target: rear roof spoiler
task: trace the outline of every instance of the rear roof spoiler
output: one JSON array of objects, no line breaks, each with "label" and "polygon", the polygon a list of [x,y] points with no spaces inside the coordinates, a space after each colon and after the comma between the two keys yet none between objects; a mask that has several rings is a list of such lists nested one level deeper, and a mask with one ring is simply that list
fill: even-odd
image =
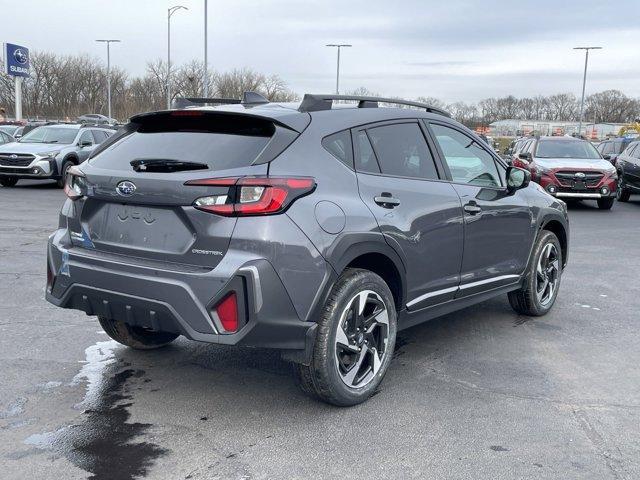
[{"label": "rear roof spoiler", "polygon": [[242,96],[242,99],[222,98],[192,97],[177,97],[172,103],[172,108],[177,109],[182,109],[193,106],[210,105],[228,105],[232,104],[253,105],[265,104],[270,103],[269,100],[262,95],[258,93],[250,91],[245,91]]},{"label": "rear roof spoiler", "polygon": [[302,102],[299,108],[299,112],[309,112],[331,110],[334,100],[351,101],[358,101],[358,108],[376,108],[382,103],[410,106],[424,109],[428,112],[450,117],[452,116],[446,111],[421,102],[410,101],[401,99],[370,96],[340,95],[333,94],[305,94]]}]

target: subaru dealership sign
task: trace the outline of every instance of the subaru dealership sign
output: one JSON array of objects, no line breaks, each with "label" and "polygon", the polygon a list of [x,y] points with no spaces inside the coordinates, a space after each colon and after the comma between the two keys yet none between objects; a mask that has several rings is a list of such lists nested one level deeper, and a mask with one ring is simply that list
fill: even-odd
[{"label": "subaru dealership sign", "polygon": [[15,44],[5,43],[4,55],[5,61],[5,70],[6,74],[16,77],[28,77],[30,73],[30,67],[29,50],[26,48]]}]

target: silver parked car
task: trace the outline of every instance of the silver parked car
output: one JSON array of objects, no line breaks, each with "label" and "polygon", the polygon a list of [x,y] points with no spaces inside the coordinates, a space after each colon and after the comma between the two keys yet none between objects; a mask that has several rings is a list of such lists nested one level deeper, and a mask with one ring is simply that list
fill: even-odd
[{"label": "silver parked car", "polygon": [[0,145],[0,184],[4,187],[13,187],[21,179],[56,179],[60,188],[64,187],[64,179],[67,171],[71,166],[80,164],[88,158],[94,148],[112,135],[115,130],[98,127],[87,127],[77,124],[57,124],[38,127],[30,131],[17,141]]}]

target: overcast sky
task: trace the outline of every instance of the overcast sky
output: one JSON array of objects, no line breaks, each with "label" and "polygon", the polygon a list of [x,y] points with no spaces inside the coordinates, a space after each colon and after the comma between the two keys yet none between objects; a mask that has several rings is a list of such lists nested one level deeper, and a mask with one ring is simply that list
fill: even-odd
[{"label": "overcast sky", "polygon": [[[640,98],[640,0],[593,1],[541,0],[528,1],[394,0],[270,0],[209,0],[209,65],[219,71],[246,66],[264,73],[279,73],[295,92],[332,92],[335,87],[335,50],[323,46],[327,43],[353,43],[353,48],[343,50],[341,69],[341,91],[363,86],[381,94],[407,97],[434,96],[446,101],[475,101],[490,96],[514,95],[519,96],[571,92],[580,95],[584,53],[572,50],[572,46],[599,45],[605,49],[591,53],[586,93],[614,88]],[[106,47],[93,41],[97,38],[121,38],[122,44],[112,46],[112,62],[134,75],[143,73],[147,61],[166,57],[166,8],[180,3],[190,10],[177,12],[172,19],[172,62],[179,63],[203,58],[203,0],[0,0],[1,19],[0,40],[21,44],[33,50],[73,54],[84,52],[104,59]]]}]

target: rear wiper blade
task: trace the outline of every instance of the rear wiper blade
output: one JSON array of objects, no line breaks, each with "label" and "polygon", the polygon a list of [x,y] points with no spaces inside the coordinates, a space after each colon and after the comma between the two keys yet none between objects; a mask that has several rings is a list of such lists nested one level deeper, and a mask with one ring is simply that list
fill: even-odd
[{"label": "rear wiper blade", "polygon": [[136,172],[172,172],[196,170],[208,169],[209,168],[207,164],[200,163],[166,159],[140,159],[129,162],[130,164]]}]

